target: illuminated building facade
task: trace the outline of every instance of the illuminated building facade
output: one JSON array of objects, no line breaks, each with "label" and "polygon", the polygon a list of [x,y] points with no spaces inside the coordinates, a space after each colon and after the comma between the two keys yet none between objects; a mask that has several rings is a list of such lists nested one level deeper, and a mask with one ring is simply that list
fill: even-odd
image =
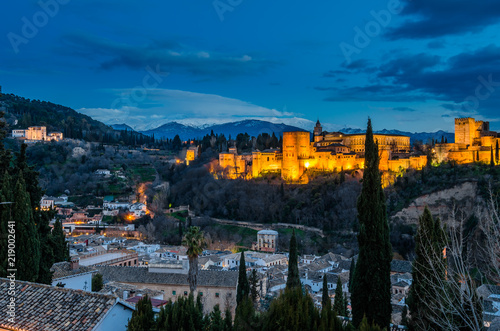
[{"label": "illuminated building facade", "polygon": [[12,138],[19,138],[24,139],[28,141],[58,141],[63,140],[63,133],[59,132],[54,132],[47,134],[47,130],[45,126],[35,126],[29,127],[25,130],[12,130]]},{"label": "illuminated building facade", "polygon": [[477,121],[473,118],[457,118],[455,121],[455,143],[436,144],[435,148],[436,158],[438,162],[449,161],[454,161],[460,164],[479,162],[490,163],[493,156],[495,162],[497,144],[500,144],[499,133],[490,130],[489,122],[483,121]]},{"label": "illuminated building facade", "polygon": [[[280,172],[283,179],[293,181],[306,181],[303,176],[307,169],[336,172],[341,170],[362,169],[364,165],[365,134],[344,134],[340,132],[324,132],[318,120],[313,131],[313,137],[311,141],[311,133],[306,131],[284,132],[283,137],[282,151],[278,149],[270,149],[262,151],[253,151],[251,159],[246,155],[238,155],[235,148],[230,148],[229,152],[219,154],[219,166],[225,170],[225,178],[244,178],[255,177],[268,172]],[[378,142],[380,157],[380,171],[397,171],[409,168],[421,169],[427,162],[427,157],[423,155],[414,156],[410,154],[410,137],[401,135],[381,134],[374,134],[374,139]]]}]

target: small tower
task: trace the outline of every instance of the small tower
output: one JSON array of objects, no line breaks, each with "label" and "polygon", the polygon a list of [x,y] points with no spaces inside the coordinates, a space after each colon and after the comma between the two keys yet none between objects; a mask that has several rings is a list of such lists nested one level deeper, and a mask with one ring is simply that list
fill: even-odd
[{"label": "small tower", "polygon": [[320,123],[319,119],[318,119],[314,128],[313,134],[313,138],[314,142],[317,142],[322,140],[321,136],[322,134],[322,127]]},{"label": "small tower", "polygon": [[319,119],[318,119],[315,126],[314,131],[314,136],[318,136],[321,135],[322,131],[322,127],[320,123]]}]

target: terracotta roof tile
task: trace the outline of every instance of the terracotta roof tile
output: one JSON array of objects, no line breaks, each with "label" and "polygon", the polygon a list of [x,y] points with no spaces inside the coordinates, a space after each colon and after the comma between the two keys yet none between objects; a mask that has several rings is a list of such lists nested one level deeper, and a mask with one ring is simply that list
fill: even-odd
[{"label": "terracotta roof tile", "polygon": [[[107,295],[61,288],[40,284],[32,283],[21,281],[15,281],[15,288],[17,293],[16,298],[16,315],[15,324],[9,322],[6,308],[0,310],[0,328],[11,329],[80,331],[87,330],[91,330],[105,317],[105,312],[115,305],[116,301],[114,297]],[[0,306],[5,307],[10,297],[7,293],[9,289],[10,280],[4,278],[0,278]]]}]

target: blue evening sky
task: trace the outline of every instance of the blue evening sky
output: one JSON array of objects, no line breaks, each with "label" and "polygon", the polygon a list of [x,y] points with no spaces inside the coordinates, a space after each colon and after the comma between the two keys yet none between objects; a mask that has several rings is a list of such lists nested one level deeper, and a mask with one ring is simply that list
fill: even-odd
[{"label": "blue evening sky", "polygon": [[3,92],[63,104],[108,124],[126,123],[138,129],[155,127],[170,121],[199,125],[253,118],[298,125],[310,129],[318,118],[329,131],[345,127],[365,127],[368,115],[372,118],[375,129],[397,129],[409,131],[453,130],[454,118],[470,116],[491,121],[492,129],[500,130],[498,105],[500,100],[500,2],[493,0],[400,0],[275,1],[249,0],[132,1],[128,0],[24,0],[10,2],[0,15],[0,82]]}]

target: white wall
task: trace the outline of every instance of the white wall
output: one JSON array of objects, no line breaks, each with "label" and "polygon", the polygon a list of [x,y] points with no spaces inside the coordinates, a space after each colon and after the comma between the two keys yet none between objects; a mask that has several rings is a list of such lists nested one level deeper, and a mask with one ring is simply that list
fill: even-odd
[{"label": "white wall", "polygon": [[[60,282],[66,284],[64,288],[80,290],[85,290],[90,292],[91,290],[91,286],[92,274],[90,273],[86,273],[84,274],[76,275],[72,277],[64,278],[56,280],[52,282],[52,286],[54,286],[58,283]],[[84,289],[85,285],[87,287]]]},{"label": "white wall", "polygon": [[131,309],[120,304],[116,304],[108,313],[105,318],[103,322],[94,329],[97,331],[107,331],[111,330],[116,331],[126,331],[126,327],[128,323],[129,319],[131,319],[132,315],[132,311]]}]

